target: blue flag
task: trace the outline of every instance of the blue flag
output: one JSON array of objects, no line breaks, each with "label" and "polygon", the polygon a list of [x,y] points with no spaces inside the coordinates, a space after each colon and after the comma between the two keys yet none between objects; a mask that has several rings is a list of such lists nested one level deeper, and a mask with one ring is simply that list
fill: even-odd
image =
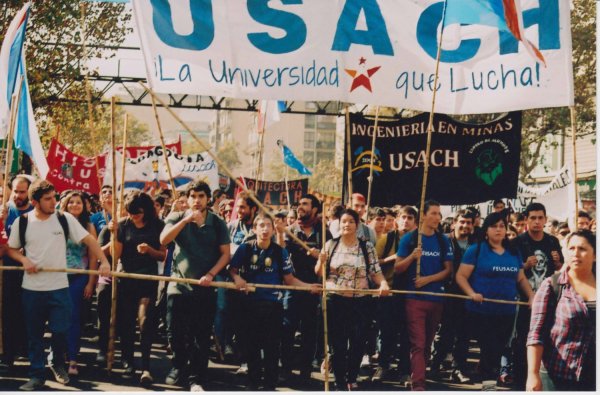
[{"label": "blue flag", "polygon": [[284,144],[282,140],[278,140],[277,144],[282,148],[283,156],[284,163],[290,167],[296,170],[303,175],[313,175],[304,164],[298,159],[296,157],[290,149]]}]

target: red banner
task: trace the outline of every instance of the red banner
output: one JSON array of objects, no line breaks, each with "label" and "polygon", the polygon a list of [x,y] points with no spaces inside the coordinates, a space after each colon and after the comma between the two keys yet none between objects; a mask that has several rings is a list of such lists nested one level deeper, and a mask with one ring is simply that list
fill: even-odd
[{"label": "red banner", "polygon": [[97,175],[95,159],[78,155],[72,152],[56,140],[52,139],[47,158],[49,169],[46,179],[51,182],[59,193],[65,190],[73,189],[80,190],[93,194],[98,194],[100,189]]},{"label": "red banner", "polygon": [[[95,158],[89,158],[74,153],[54,139],[52,139],[47,159],[50,170],[46,178],[48,181],[52,182],[58,192],[71,189],[81,190],[93,194],[98,194],[100,190],[96,161],[98,160],[98,170],[102,176],[104,172],[106,160],[108,153],[101,154]],[[126,154],[128,158],[134,159],[152,149],[157,148],[154,146],[144,146],[140,147],[126,147]],[[180,155],[182,151],[181,137],[179,136],[178,141],[174,143],[165,146]],[[117,150],[122,151],[122,147],[118,147]]]}]

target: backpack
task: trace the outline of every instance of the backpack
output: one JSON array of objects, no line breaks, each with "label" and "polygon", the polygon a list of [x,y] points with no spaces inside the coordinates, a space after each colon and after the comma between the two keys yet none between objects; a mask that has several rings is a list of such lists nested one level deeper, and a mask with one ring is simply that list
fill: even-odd
[{"label": "backpack", "polygon": [[[369,275],[371,264],[369,258],[366,241],[362,239],[358,239],[359,243],[359,247],[363,254],[366,266],[367,280],[368,280],[369,288],[375,288],[375,287],[371,280]],[[333,245],[328,257],[326,264],[326,274],[328,277],[330,270],[330,265],[332,257],[340,242],[341,238],[339,237],[332,239]]]},{"label": "backpack", "polygon": [[393,248],[394,244],[398,245],[399,239],[399,233],[396,229],[387,233],[387,237],[386,242],[383,253],[383,258],[388,257]]},{"label": "backpack", "polygon": [[[28,224],[28,214],[24,214],[19,217],[19,238],[21,246],[25,251],[25,243],[26,245],[25,237],[26,231]],[[63,233],[65,237],[65,243],[67,243],[69,238],[69,230],[68,223],[67,219],[65,215],[58,210],[56,213],[60,224],[63,230]]]}]

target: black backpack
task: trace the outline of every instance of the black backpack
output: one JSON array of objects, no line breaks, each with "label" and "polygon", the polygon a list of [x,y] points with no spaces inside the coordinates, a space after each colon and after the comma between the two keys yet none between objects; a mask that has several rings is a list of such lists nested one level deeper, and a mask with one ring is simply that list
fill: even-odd
[{"label": "black backpack", "polygon": [[[25,251],[25,243],[26,245],[25,237],[26,231],[28,224],[28,214],[24,214],[19,217],[19,238],[21,246]],[[65,215],[58,210],[56,213],[60,224],[63,229],[63,231],[65,238],[65,242],[67,242],[69,238],[69,229],[67,219]]]}]

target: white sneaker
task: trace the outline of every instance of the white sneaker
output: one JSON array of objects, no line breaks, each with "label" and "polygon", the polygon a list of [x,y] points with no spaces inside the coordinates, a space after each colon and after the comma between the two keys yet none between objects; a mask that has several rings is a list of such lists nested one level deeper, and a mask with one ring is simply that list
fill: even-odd
[{"label": "white sneaker", "polygon": [[370,366],[370,361],[369,356],[365,354],[362,359],[360,366],[360,368],[365,368],[369,366]]},{"label": "white sneaker", "polygon": [[199,384],[198,384],[195,383],[190,386],[190,392],[204,392],[204,391],[203,387]]},{"label": "white sneaker", "polygon": [[248,372],[248,367],[247,363],[242,363],[240,367],[235,373],[237,375],[246,375]]},{"label": "white sneaker", "polygon": [[482,382],[482,386],[481,391],[496,391],[497,389],[495,380],[486,380]]}]

